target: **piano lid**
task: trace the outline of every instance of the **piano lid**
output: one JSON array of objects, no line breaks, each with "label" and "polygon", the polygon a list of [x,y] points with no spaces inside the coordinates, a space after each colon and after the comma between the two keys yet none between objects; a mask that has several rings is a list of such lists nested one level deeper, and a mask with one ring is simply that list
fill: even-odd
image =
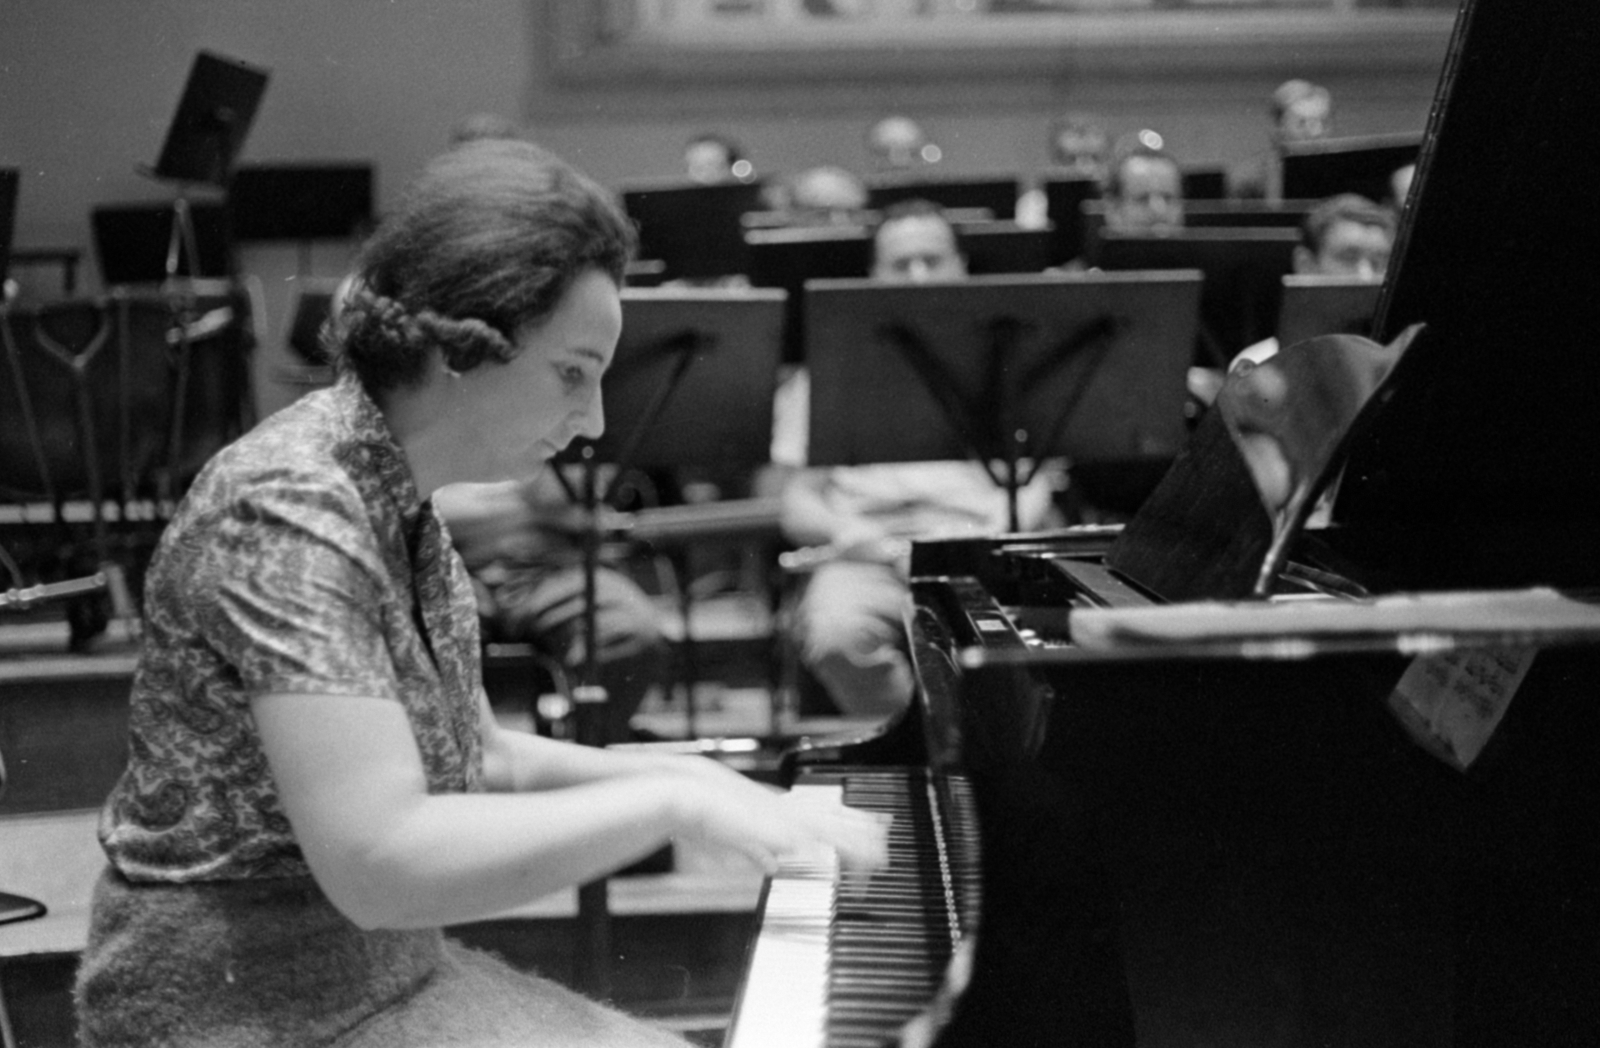
[{"label": "piano lid", "polygon": [[1374,337],[1386,341],[1417,321],[1427,326],[1396,372],[1391,403],[1354,442],[1334,513],[1340,532],[1329,536],[1351,559],[1377,569],[1394,588],[1600,584],[1600,454],[1600,342],[1593,313],[1600,294],[1600,211],[1577,187],[1600,166],[1600,138],[1583,118],[1600,88],[1600,4],[1527,4],[1517,0],[1468,0],[1457,24],[1377,318]]}]

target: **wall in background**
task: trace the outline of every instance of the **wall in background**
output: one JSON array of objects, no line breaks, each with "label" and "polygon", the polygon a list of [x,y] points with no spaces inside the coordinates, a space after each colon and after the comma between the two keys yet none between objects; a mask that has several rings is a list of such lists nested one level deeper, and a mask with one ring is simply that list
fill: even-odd
[{"label": "wall in background", "polygon": [[[864,129],[879,114],[898,109],[919,118],[944,149],[943,168],[954,174],[1043,168],[1049,118],[1069,108],[1094,113],[1115,133],[1150,126],[1162,131],[1185,162],[1219,165],[1242,160],[1265,145],[1265,100],[1286,69],[1293,68],[1333,88],[1340,134],[1417,130],[1424,124],[1439,71],[1431,61],[1371,65],[1308,48],[1303,69],[1294,42],[1273,44],[1272,60],[1234,68],[1094,72],[1064,67],[1022,77],[997,74],[991,65],[971,75],[853,73],[838,61],[820,78],[744,75],[737,66],[710,78],[653,75],[574,84],[552,56],[554,15],[573,10],[573,0],[273,0],[142,0],[137,5],[91,0],[0,0],[0,162],[23,169],[18,244],[79,246],[86,252],[85,287],[96,289],[87,213],[97,203],[163,198],[167,190],[139,176],[134,167],[155,159],[196,49],[216,50],[269,68],[273,75],[241,159],[252,161],[363,159],[377,164],[379,207],[446,142],[451,126],[469,112],[495,111],[523,121],[534,137],[609,184],[677,175],[681,143],[695,131],[716,127],[740,139],[761,172],[780,172],[824,162],[865,169]],[[262,407],[270,411],[294,393],[274,386],[270,369],[296,275],[335,275],[348,263],[349,245],[325,245],[305,256],[292,245],[261,245],[249,248],[244,263],[264,281],[268,311],[267,351],[262,354]]]}]

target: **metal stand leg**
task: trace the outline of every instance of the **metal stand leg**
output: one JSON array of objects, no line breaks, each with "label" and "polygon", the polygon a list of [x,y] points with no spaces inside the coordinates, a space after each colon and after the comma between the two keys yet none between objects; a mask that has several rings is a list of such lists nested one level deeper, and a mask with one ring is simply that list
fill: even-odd
[{"label": "metal stand leg", "polygon": [[6,1007],[3,979],[3,973],[0,973],[0,1048],[17,1048],[17,1043],[9,1019]]}]

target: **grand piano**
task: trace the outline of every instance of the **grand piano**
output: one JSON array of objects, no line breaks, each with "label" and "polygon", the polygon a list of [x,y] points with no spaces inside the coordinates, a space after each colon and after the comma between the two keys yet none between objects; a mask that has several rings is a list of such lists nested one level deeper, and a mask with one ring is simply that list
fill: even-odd
[{"label": "grand piano", "polygon": [[[1290,484],[1273,498],[1253,440],[1273,429],[1244,426],[1267,378],[1295,379],[1296,346],[1206,416],[1160,489],[1126,528],[917,543],[908,629],[920,692],[908,714],[862,740],[823,740],[794,756],[793,784],[895,815],[890,869],[869,875],[823,866],[783,869],[770,883],[728,1045],[982,1045],[1600,1045],[1600,643],[1591,614],[1600,578],[1600,357],[1589,313],[1600,296],[1600,209],[1571,203],[1569,180],[1600,162],[1600,139],[1571,119],[1594,91],[1600,7],[1466,0],[1456,27],[1378,315],[1359,399],[1333,412],[1334,433],[1286,454]],[[1472,656],[1499,662],[1509,705],[1471,761],[1443,759],[1401,714],[1407,676]],[[1277,626],[1297,609],[1331,609],[1343,628]],[[1526,601],[1576,612],[1564,626],[1527,609]],[[1151,609],[1168,633],[1132,630]],[[1327,526],[1307,527],[1322,502],[1332,507]]]}]

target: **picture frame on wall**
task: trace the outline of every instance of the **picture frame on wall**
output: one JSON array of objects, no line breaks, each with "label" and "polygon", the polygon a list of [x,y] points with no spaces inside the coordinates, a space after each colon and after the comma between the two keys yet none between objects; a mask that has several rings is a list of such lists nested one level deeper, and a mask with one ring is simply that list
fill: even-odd
[{"label": "picture frame on wall", "polygon": [[860,81],[940,80],[961,77],[1007,80],[1208,71],[1294,76],[1308,67],[1400,72],[1438,69],[1454,22],[1456,0],[597,0],[552,0],[546,9],[544,64],[554,85],[573,89],[602,88],[647,80],[662,84],[698,85],[779,83],[843,77]]}]

